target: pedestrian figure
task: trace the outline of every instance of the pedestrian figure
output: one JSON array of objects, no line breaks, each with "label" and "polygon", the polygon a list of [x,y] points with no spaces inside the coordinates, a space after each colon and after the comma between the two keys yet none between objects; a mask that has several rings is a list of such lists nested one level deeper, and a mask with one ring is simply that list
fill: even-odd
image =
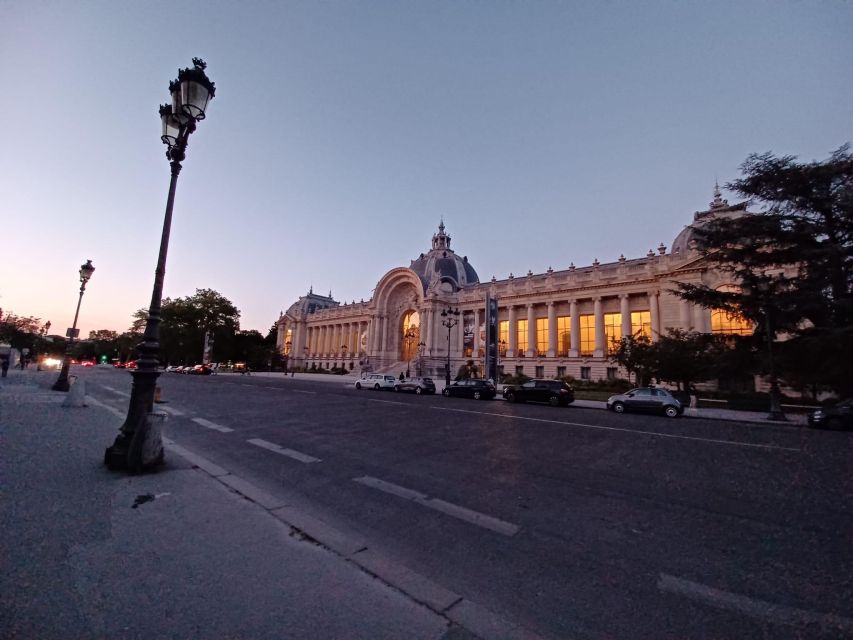
[{"label": "pedestrian figure", "polygon": [[688,386],[689,400],[689,408],[697,408],[698,404],[698,393],[695,386],[692,384]]},{"label": "pedestrian figure", "polygon": [[9,367],[9,362],[8,358],[3,358],[2,361],[2,372],[2,376],[3,378],[7,377],[7,375]]},{"label": "pedestrian figure", "polygon": [[402,370],[399,377],[400,382],[401,380],[402,382],[405,378],[404,373]]}]

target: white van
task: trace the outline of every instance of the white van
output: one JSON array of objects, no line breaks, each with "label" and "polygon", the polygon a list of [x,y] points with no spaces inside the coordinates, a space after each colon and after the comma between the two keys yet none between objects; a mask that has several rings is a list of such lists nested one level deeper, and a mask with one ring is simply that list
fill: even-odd
[{"label": "white van", "polygon": [[379,390],[393,390],[397,379],[393,375],[373,374],[365,374],[354,383],[355,388],[361,390],[359,389],[365,388]]}]

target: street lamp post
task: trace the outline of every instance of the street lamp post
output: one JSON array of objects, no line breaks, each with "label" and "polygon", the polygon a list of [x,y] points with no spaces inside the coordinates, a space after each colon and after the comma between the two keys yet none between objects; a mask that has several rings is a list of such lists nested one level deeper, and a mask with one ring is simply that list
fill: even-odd
[{"label": "street lamp post", "polygon": [[159,373],[159,331],[162,294],[177,179],[185,156],[189,137],[196,129],[197,122],[204,119],[208,103],[215,93],[215,86],[205,74],[206,63],[198,58],[193,58],[193,68],[179,70],[178,79],[169,84],[172,103],[159,108],[162,126],[161,140],[167,147],[166,156],[170,163],[171,175],[151,302],[142,342],[138,346],[138,368],[132,372],[133,381],[127,416],[113,444],[105,451],[105,464],[112,469],[126,469],[136,472],[161,463],[163,459],[162,439],[159,430],[150,428],[148,416],[152,410],[155,387]]},{"label": "street lamp post", "polygon": [[762,277],[757,284],[757,288],[761,295],[762,311],[764,315],[768,357],[768,364],[770,384],[770,409],[767,419],[774,421],[788,421],[781,405],[781,394],[775,369],[773,346],[775,335],[772,323],[770,295],[770,284],[767,277]]},{"label": "street lamp post", "polygon": [[460,313],[459,308],[453,309],[449,306],[441,312],[442,319],[442,325],[447,328],[447,351],[445,368],[446,378],[445,382],[448,387],[450,384],[450,341],[451,329],[458,324]]},{"label": "street lamp post", "polygon": [[419,376],[423,376],[423,352],[426,346],[426,342],[419,342],[417,345],[418,348],[417,353],[417,371]]},{"label": "street lamp post", "polygon": [[53,390],[67,392],[70,388],[68,376],[73,343],[77,333],[76,326],[82,299],[87,282],[91,277],[95,269],[92,265],[91,260],[87,260],[87,262],[80,267],[79,274],[81,285],[79,291],[78,301],[72,326],[68,333],[68,340],[66,346],[66,350],[61,370],[58,378],[52,387]]},{"label": "street lamp post", "polygon": [[412,348],[414,341],[417,337],[417,330],[414,326],[409,326],[404,333],[404,339],[406,346],[406,355],[407,359],[406,378],[410,377],[410,368],[412,357]]}]

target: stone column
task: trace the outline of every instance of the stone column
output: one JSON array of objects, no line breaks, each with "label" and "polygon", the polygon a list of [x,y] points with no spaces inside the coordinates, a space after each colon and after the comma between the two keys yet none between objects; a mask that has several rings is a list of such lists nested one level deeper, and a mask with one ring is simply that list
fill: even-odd
[{"label": "stone column", "polygon": [[679,319],[680,327],[685,330],[689,330],[695,327],[692,317],[691,308],[691,303],[682,299],[679,303]]},{"label": "stone column", "polygon": [[570,308],[570,342],[569,357],[579,357],[580,331],[580,324],[578,312],[578,305],[575,299],[569,300]]},{"label": "stone column", "polygon": [[629,294],[620,294],[620,304],[621,326],[622,338],[628,337],[632,335],[632,331],[630,307],[629,298]]},{"label": "stone column", "polygon": [[652,341],[655,342],[659,339],[661,330],[658,303],[658,292],[649,292],[648,296],[649,300],[652,335]]},{"label": "stone column", "polygon": [[535,307],[535,303],[528,303],[527,308],[527,322],[528,326],[526,352],[527,357],[534,357],[536,354],[536,347],[537,341],[536,328]]},{"label": "stone column", "polygon": [[458,357],[462,357],[464,353],[464,324],[465,312],[461,311],[459,318],[459,322],[454,329],[456,330],[456,354]]},{"label": "stone column", "polygon": [[388,339],[389,321],[387,314],[383,314],[381,319],[382,329],[382,342],[380,346],[380,351],[384,353],[388,351]]},{"label": "stone column", "polygon": [[699,332],[707,333],[711,333],[710,320],[710,314],[709,310],[695,304],[693,308],[694,322],[694,329]]},{"label": "stone column", "polygon": [[433,337],[434,333],[433,326],[433,312],[431,308],[426,308],[423,312],[426,321],[421,325],[425,324],[425,337],[424,341],[426,345],[424,348],[424,356],[431,356],[433,349]]},{"label": "stone column", "polygon": [[600,296],[594,298],[595,343],[594,350],[594,357],[604,357],[605,353],[605,342],[606,342],[604,326],[603,309]]},{"label": "stone column", "polygon": [[547,357],[551,358],[556,357],[557,349],[557,327],[556,306],[552,300],[547,303],[548,331],[548,346]]},{"label": "stone column", "polygon": [[473,313],[474,317],[474,327],[473,342],[472,344],[473,348],[473,352],[472,356],[475,360],[479,357],[480,341],[480,318],[479,309],[475,309]]},{"label": "stone column", "polygon": [[516,309],[515,305],[508,305],[508,312],[509,317],[508,326],[508,330],[509,334],[508,339],[507,358],[511,358],[516,357],[518,347],[517,342],[517,328]]}]

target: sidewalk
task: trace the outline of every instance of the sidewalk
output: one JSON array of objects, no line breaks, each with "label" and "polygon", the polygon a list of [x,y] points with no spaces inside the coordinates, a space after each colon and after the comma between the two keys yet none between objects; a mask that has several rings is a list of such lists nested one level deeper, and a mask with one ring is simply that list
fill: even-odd
[{"label": "sidewalk", "polygon": [[157,473],[134,477],[108,471],[102,464],[104,448],[113,441],[121,413],[90,397],[88,408],[62,408],[63,394],[48,390],[54,376],[12,371],[0,383],[0,520],[2,524],[0,592],[0,637],[8,640],[139,639],[213,640],[240,639],[383,639],[468,640],[481,636],[451,621],[472,611],[459,596],[384,562],[359,543],[305,515],[172,443],[164,467]]},{"label": "sidewalk", "polygon": [[[741,422],[779,426],[802,427],[807,425],[807,416],[802,414],[787,413],[788,422],[782,422],[767,420],[767,412],[761,412],[708,408],[685,408],[684,417],[717,420],[737,421]],[[352,386],[359,377],[353,374],[340,375],[295,373],[294,379],[331,383],[336,383],[346,386]],[[605,410],[607,402],[588,400],[576,400],[572,406]],[[259,376],[291,379],[290,374],[263,372],[252,372],[252,376]],[[436,385],[437,393],[441,393],[445,386],[444,379],[433,378]],[[503,385],[498,385],[498,400],[502,400],[500,393]],[[240,375],[238,374],[220,374],[224,375]]]}]

